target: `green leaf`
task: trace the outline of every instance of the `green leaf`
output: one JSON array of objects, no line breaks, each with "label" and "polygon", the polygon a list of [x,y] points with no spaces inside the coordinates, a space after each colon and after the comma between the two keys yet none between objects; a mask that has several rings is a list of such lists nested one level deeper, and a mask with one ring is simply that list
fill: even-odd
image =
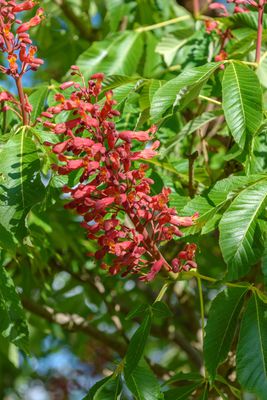
[{"label": "green leaf", "polygon": [[[239,26],[243,26],[251,28],[255,30],[259,29],[258,28],[258,14],[257,12],[253,12],[249,11],[251,12],[241,13],[236,13],[227,18],[226,21],[228,20]],[[267,27],[267,17],[264,13],[263,22],[263,28],[266,29]]]},{"label": "green leaf", "polygon": [[15,238],[10,232],[5,229],[5,227],[0,224],[0,248],[2,248],[11,252],[11,253],[15,253],[16,249],[16,243]]},{"label": "green leaf", "polygon": [[126,382],[127,386],[132,393],[136,398],[138,400],[157,400],[162,398],[160,390],[160,386],[157,379],[148,366],[143,360],[132,372],[129,376],[126,376]]},{"label": "green leaf", "polygon": [[167,34],[166,36],[162,37],[162,38],[158,44],[155,51],[161,55],[162,55],[165,62],[167,66],[171,65],[175,57],[177,52],[186,42],[186,40],[182,40],[178,38],[171,34]]},{"label": "green leaf", "polygon": [[85,52],[81,54],[76,63],[84,74],[86,79],[90,77],[92,74],[100,71],[108,75],[131,75],[135,73],[141,57],[143,49],[143,41],[141,33],[130,31],[125,31],[111,35],[106,39],[102,41],[93,43]]},{"label": "green leaf", "polygon": [[202,376],[198,373],[187,373],[179,372],[163,383],[163,386],[178,382],[197,382],[199,383],[203,381],[203,376]]},{"label": "green leaf", "polygon": [[169,308],[165,303],[161,301],[158,301],[152,305],[152,309],[153,315],[154,316],[158,318],[165,318],[173,316],[173,314]]},{"label": "green leaf", "polygon": [[188,400],[190,395],[196,390],[199,385],[199,383],[190,383],[192,384],[184,385],[182,386],[177,388],[168,390],[169,391],[164,392],[164,399],[167,400]]},{"label": "green leaf", "polygon": [[213,301],[209,313],[207,324],[205,328],[206,334],[204,340],[204,357],[207,370],[213,380],[215,379],[217,367],[227,358],[227,355],[230,350],[233,339],[235,334],[239,315],[243,304],[245,294],[247,293],[248,288],[228,288],[217,295],[217,296]]},{"label": "green leaf", "polygon": [[263,114],[262,97],[262,93],[258,78],[254,72],[247,66],[236,62],[231,62],[226,68],[222,83],[222,94],[223,100],[222,104],[226,120],[227,123],[234,138],[239,147],[244,148],[248,135],[255,135],[261,124]]},{"label": "green leaf", "polygon": [[249,186],[245,189],[241,191],[224,214],[219,225],[220,237],[219,241],[223,256],[228,266],[228,270],[227,279],[235,279],[246,274],[262,253],[262,248],[260,231],[257,227],[257,219],[266,204],[267,194],[267,181],[263,179]]},{"label": "green leaf", "polygon": [[267,130],[265,126],[264,129],[256,136],[252,138],[251,139],[249,154],[248,154],[246,162],[246,170],[247,174],[253,174],[262,173],[266,171],[267,167],[266,163],[267,153]]},{"label": "green leaf", "polygon": [[28,354],[28,335],[29,335],[25,317],[24,311],[14,285],[13,281],[3,267],[0,267],[0,316],[1,314],[0,323],[0,330],[1,334],[11,342],[23,350]]},{"label": "green leaf", "polygon": [[111,31],[116,31],[123,16],[128,14],[124,11],[126,11],[126,5],[123,0],[112,0],[114,1],[105,0],[106,7],[108,11],[107,15],[109,18],[110,25]]},{"label": "green leaf", "polygon": [[241,191],[246,189],[250,185],[252,185],[257,182],[261,182],[264,176],[259,174],[258,175],[244,176],[231,176],[219,181],[207,192],[205,192],[201,195],[196,197],[188,202],[181,211],[182,215],[191,215],[198,211],[200,215],[193,226],[186,229],[184,231],[186,235],[191,235],[201,231],[203,234],[209,232],[212,228],[213,223],[217,226],[218,221],[221,217],[222,212]]},{"label": "green leaf", "polygon": [[29,103],[33,106],[33,110],[31,114],[31,122],[33,122],[34,123],[44,109],[45,103],[48,93],[48,87],[46,86],[42,86],[33,92],[29,97]]},{"label": "green leaf", "polygon": [[25,226],[25,219],[32,206],[41,201],[44,195],[44,187],[41,181],[40,174],[40,162],[38,156],[36,145],[31,138],[27,136],[26,128],[22,128],[21,132],[11,138],[3,148],[0,154],[0,216],[1,222],[6,230],[15,234],[19,232],[23,235],[23,229]]},{"label": "green leaf", "polygon": [[249,301],[242,320],[240,331],[240,335],[237,350],[237,376],[242,388],[257,395],[259,400],[265,400],[267,391],[267,304],[263,303],[254,293]]},{"label": "green leaf", "polygon": [[94,398],[94,396],[98,389],[102,386],[109,380],[110,380],[112,375],[107,377],[106,377],[99,381],[94,384],[91,388],[88,393],[82,400],[93,400]]},{"label": "green leaf", "polygon": [[129,377],[130,375],[137,366],[139,361],[143,355],[148,336],[149,336],[151,325],[151,312],[149,311],[146,316],[139,328],[136,331],[131,339],[127,352],[126,356],[125,377]]},{"label": "green leaf", "polygon": [[88,393],[83,399],[84,400],[117,400],[122,388],[121,382],[120,375],[115,376],[114,373],[113,375],[106,377],[103,379],[99,381],[92,387]]},{"label": "green leaf", "polygon": [[103,88],[105,91],[109,90],[113,90],[121,86],[125,85],[129,83],[135,83],[140,80],[140,77],[137,76],[133,77],[122,75],[111,75],[106,77],[103,84]]},{"label": "green leaf", "polygon": [[141,304],[139,305],[127,314],[126,318],[124,319],[129,320],[130,320],[138,316],[143,316],[148,310],[150,306],[147,304]]},{"label": "green leaf", "polygon": [[161,74],[162,68],[162,62],[161,58],[159,54],[157,54],[155,50],[158,43],[158,39],[155,35],[150,32],[145,32],[145,54],[144,67],[142,72],[142,76],[150,78],[157,75]]},{"label": "green leaf", "polygon": [[93,400],[117,400],[122,388],[120,375],[116,376],[113,376],[98,389],[95,394],[93,398]]},{"label": "green leaf", "polygon": [[151,107],[151,117],[153,121],[159,121],[163,116],[166,111],[170,108],[175,106],[185,94],[189,88],[194,90],[193,98],[198,96],[199,91],[204,84],[215,71],[218,67],[219,63],[210,63],[203,66],[190,69],[186,70],[177,77],[169,81],[160,88],[154,95]]}]

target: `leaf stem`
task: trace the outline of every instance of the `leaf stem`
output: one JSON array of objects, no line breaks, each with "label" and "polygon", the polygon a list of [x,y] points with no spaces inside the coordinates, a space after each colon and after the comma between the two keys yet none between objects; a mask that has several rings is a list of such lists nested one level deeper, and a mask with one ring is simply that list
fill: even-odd
[{"label": "leaf stem", "polygon": [[219,105],[223,104],[219,101],[206,96],[201,95],[197,96],[201,99],[206,100],[211,103],[218,105]]},{"label": "leaf stem", "polygon": [[186,20],[187,20],[191,17],[189,15],[186,15],[178,17],[172,19],[155,24],[147,26],[140,27],[136,29],[135,28],[135,32],[143,32],[152,30],[160,28]]},{"label": "leaf stem", "polygon": [[224,285],[229,287],[250,288],[250,290],[255,290],[255,288],[246,284],[242,285],[243,284],[238,284],[234,283],[221,281],[211,277],[200,274],[198,272],[194,271],[187,271],[189,272],[184,272],[181,274],[180,275],[181,277],[185,276],[189,276],[198,278],[208,281],[212,283],[220,283]]}]

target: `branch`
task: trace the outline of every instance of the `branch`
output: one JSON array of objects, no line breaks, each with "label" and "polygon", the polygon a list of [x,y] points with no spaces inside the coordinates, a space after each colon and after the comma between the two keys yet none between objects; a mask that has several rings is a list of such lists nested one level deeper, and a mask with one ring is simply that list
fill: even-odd
[{"label": "branch", "polygon": [[120,355],[122,358],[126,352],[126,347],[124,343],[115,339],[115,337],[109,334],[108,335],[100,331],[95,327],[91,324],[87,322],[84,318],[77,314],[58,313],[50,307],[46,306],[42,306],[25,298],[22,298],[22,303],[25,308],[32,313],[52,323],[55,323],[59,325],[67,331],[72,332],[82,332],[91,337],[95,340],[105,344]]},{"label": "branch", "polygon": [[55,0],[55,3],[60,7],[62,11],[68,19],[72,22],[75,27],[79,32],[81,37],[91,42],[95,40],[96,36],[97,30],[91,28],[90,25],[89,20],[85,21],[85,19],[76,14],[73,9],[72,6],[70,6],[66,0]]},{"label": "branch", "polygon": [[[103,344],[103,343],[119,354],[122,358],[125,356],[127,348],[124,342],[119,341],[113,336],[100,331],[92,325],[87,322],[84,318],[77,314],[58,313],[50,307],[46,306],[42,306],[23,297],[21,300],[24,307],[26,309],[30,312],[52,323],[55,323],[59,325],[67,331],[72,332],[81,332],[91,337],[95,340]],[[146,357],[146,360],[149,364],[152,369],[158,377],[169,376],[169,371],[165,368],[158,364],[153,362]]]}]

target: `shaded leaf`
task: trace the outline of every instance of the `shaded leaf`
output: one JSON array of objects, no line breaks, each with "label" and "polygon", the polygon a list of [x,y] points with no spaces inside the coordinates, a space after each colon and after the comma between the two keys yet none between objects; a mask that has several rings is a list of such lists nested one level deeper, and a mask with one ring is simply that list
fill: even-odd
[{"label": "shaded leaf", "polygon": [[16,242],[14,237],[9,231],[5,229],[5,227],[0,224],[0,248],[10,251],[13,253],[15,253],[16,247]]},{"label": "shaded leaf", "polygon": [[214,120],[219,116],[222,115],[222,110],[217,110],[215,111],[205,112],[199,116],[189,122],[184,126],[173,140],[169,143],[167,143],[166,147],[163,151],[162,157],[163,155],[164,157],[166,153],[178,143],[184,139],[187,136],[191,134],[197,130],[201,128],[210,122]]},{"label": "shaded leaf", "polygon": [[144,352],[145,346],[150,332],[151,324],[151,314],[149,310],[140,327],[136,331],[131,339],[127,352],[126,356],[125,377],[129,377],[130,375],[137,366]]},{"label": "shaded leaf", "polygon": [[33,110],[31,114],[31,121],[34,123],[44,109],[45,103],[48,93],[48,87],[46,86],[42,86],[32,93],[29,97],[29,103],[33,106]]},{"label": "shaded leaf", "polygon": [[40,174],[40,163],[35,143],[31,138],[27,136],[26,129],[24,129],[10,139],[3,148],[0,154],[0,214],[1,222],[5,229],[15,234],[19,232],[23,234],[24,223],[25,218],[31,207],[41,201],[44,195],[44,187],[41,181]]},{"label": "shaded leaf", "polygon": [[171,317],[173,314],[169,308],[165,303],[161,301],[158,301],[152,305],[152,309],[153,315],[154,316],[158,318],[164,318]]},{"label": "shaded leaf", "polygon": [[129,313],[126,317],[125,319],[128,320],[130,320],[138,316],[143,316],[145,312],[149,309],[149,305],[147,304],[141,304],[139,305],[131,311]]},{"label": "shaded leaf", "polygon": [[196,390],[199,385],[199,383],[192,383],[187,385],[186,385],[173,389],[167,390],[169,391],[164,392],[164,399],[167,400],[188,400],[190,395]]},{"label": "shaded leaf", "polygon": [[134,369],[130,375],[126,377],[126,382],[127,386],[132,393],[136,398],[138,400],[158,400],[162,398],[160,390],[160,386],[157,379],[150,369],[147,364],[143,361]]},{"label": "shaded leaf", "polygon": [[213,301],[209,313],[207,324],[205,328],[206,334],[204,340],[204,357],[207,370],[213,380],[215,379],[217,367],[226,359],[232,343],[236,330],[239,314],[243,305],[244,297],[247,292],[248,288],[228,288],[217,295],[217,296]]},{"label": "shaded leaf", "polygon": [[122,388],[120,375],[115,376],[114,373],[112,376],[106,377],[100,381],[95,384],[90,390],[87,395],[82,399],[84,400],[117,400],[119,395],[120,395]]},{"label": "shaded leaf", "polygon": [[23,350],[27,353],[28,351],[28,335],[29,335],[24,312],[18,295],[15,288],[13,281],[4,268],[0,266],[0,316],[1,314],[0,323],[0,330],[1,334],[11,342]]},{"label": "shaded leaf", "polygon": [[240,331],[240,335],[237,350],[237,375],[240,383],[244,389],[257,395],[259,400],[265,400],[267,391],[267,304],[263,303],[254,293],[249,301],[242,320]]}]

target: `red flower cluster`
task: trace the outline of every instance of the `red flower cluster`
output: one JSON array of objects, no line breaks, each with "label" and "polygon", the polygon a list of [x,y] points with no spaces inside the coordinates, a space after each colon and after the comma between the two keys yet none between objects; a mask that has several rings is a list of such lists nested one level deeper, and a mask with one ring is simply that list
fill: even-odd
[{"label": "red flower cluster", "polygon": [[[28,21],[23,23],[21,20],[17,19],[17,14],[31,9],[37,5],[35,1],[28,0],[21,3],[11,0],[0,0],[0,50],[7,55],[8,66],[0,66],[0,72],[11,76],[15,79],[20,99],[20,111],[23,117],[24,123],[27,123],[27,114],[32,111],[26,95],[23,92],[21,82],[22,77],[27,71],[31,70],[35,71],[43,62],[43,60],[35,57],[37,51],[37,47],[32,45],[32,42],[27,31],[31,28],[39,24],[43,18],[44,12],[42,8],[38,9],[35,16]],[[16,105],[18,103],[9,98],[8,101]],[[14,25],[15,27],[12,32]]]},{"label": "red flower cluster", "polygon": [[[205,21],[205,28],[207,33],[210,34],[215,33],[219,37],[220,41],[220,47],[219,52],[214,59],[219,62],[227,59],[229,54],[224,50],[226,45],[227,41],[232,38],[231,30],[229,28],[224,31],[221,30],[217,21],[211,19]],[[228,3],[234,3],[235,6],[232,14],[249,12],[248,5],[257,9],[264,7],[265,0],[261,0],[257,3],[256,1],[252,0],[227,0]],[[216,2],[209,4],[209,8],[217,11],[220,17],[226,17],[230,15],[225,5],[221,3]]]},{"label": "red flower cluster", "polygon": [[[36,70],[43,62],[43,60],[34,57],[37,50],[36,46],[31,46],[32,42],[27,32],[30,28],[40,24],[43,16],[43,8],[38,9],[35,16],[29,21],[24,23],[20,20],[18,20],[16,14],[20,13],[20,12],[32,9],[37,4],[33,1],[25,1],[19,4],[15,1],[10,1],[0,0],[0,48],[3,53],[7,53],[7,58],[9,63],[9,67],[0,66],[0,71],[16,78],[20,75],[24,74],[28,69]],[[14,33],[11,31],[14,24],[17,26]],[[20,67],[18,66],[17,61],[20,60]]]},{"label": "red flower cluster", "polygon": [[[162,267],[176,272],[196,266],[194,261],[195,245],[187,245],[170,266],[159,250],[160,245],[176,236],[182,236],[179,226],[191,226],[197,215],[190,217],[179,217],[175,209],[168,207],[169,189],[164,188],[159,195],[151,195],[152,179],[146,177],[147,165],[141,161],[155,156],[160,141],[152,141],[157,127],[152,127],[146,131],[128,131],[118,132],[112,119],[120,114],[112,107],[117,103],[113,100],[111,91],[105,92],[105,100],[97,104],[104,75],[96,74],[91,77],[87,86],[71,81],[61,85],[62,90],[74,87],[72,93],[67,97],[60,93],[55,96],[57,104],[41,114],[47,119],[42,124],[56,135],[63,135],[64,140],[56,144],[46,143],[51,146],[59,161],[53,168],[62,176],[75,171],[79,179],[79,183],[73,187],[64,187],[63,191],[73,199],[65,207],[74,210],[83,217],[82,226],[88,231],[88,238],[97,240],[99,248],[93,256],[102,262],[101,266],[112,274],[120,273],[124,276],[130,273],[141,273],[145,270],[141,279],[148,281],[152,280]],[[60,113],[69,114],[65,122],[55,123],[51,121]],[[134,151],[132,148],[135,141],[147,144],[144,149]],[[78,68],[73,66],[73,73],[83,78]],[[135,160],[141,162],[137,168],[132,167]],[[113,265],[108,267],[107,262]]]},{"label": "red flower cluster", "polygon": [[[233,3],[235,6],[233,11],[234,15],[236,13],[242,13],[251,11],[246,7],[250,6],[253,7],[257,9],[262,6],[262,3],[265,3],[265,0],[259,0],[259,2],[257,2],[253,0],[227,0],[227,3]],[[225,5],[221,3],[214,2],[209,5],[209,8],[214,10],[219,11],[220,16],[228,16],[230,15]]]}]

